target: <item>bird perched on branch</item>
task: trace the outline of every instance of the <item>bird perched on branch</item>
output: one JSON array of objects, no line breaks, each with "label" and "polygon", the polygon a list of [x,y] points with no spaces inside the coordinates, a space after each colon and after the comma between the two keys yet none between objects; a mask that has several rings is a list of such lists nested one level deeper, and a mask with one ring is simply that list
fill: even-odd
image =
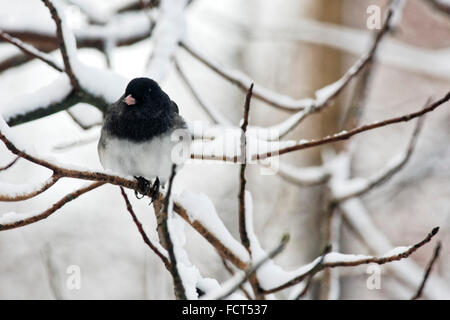
[{"label": "bird perched on branch", "polygon": [[[150,191],[152,201],[159,191],[159,185],[167,181],[171,173],[172,163],[180,163],[179,154],[172,151],[180,141],[180,137],[184,140],[189,136],[184,119],[180,116],[178,107],[160,87],[154,80],[147,78],[135,78],[129,82],[124,93],[120,99],[109,107],[106,114],[98,146],[98,152],[101,164],[104,168],[122,175],[132,175],[138,180],[139,192],[144,195]],[[156,179],[151,187],[149,180]]]}]

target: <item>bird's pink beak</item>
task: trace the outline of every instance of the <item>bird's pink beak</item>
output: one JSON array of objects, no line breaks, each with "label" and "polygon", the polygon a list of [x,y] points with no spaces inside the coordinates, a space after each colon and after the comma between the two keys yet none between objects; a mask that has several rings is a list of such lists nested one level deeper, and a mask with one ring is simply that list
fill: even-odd
[{"label": "bird's pink beak", "polygon": [[129,95],[128,96],[124,98],[123,102],[125,102],[128,106],[136,104],[136,100],[133,98],[131,94]]}]

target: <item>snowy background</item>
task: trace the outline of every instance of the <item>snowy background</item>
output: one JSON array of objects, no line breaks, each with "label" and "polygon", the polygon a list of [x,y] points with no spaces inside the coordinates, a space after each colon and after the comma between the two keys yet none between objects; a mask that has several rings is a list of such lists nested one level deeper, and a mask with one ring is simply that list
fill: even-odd
[{"label": "snowy background", "polygon": [[[0,233],[0,299],[173,299],[172,280],[160,261],[145,245],[127,213],[118,188],[107,184],[72,202],[44,221],[21,228]],[[367,48],[371,33],[365,28],[367,1],[350,0],[342,1],[244,1],[196,0],[186,11],[186,37],[217,60],[241,70],[266,87],[299,98],[310,96],[319,88],[337,79]],[[377,228],[381,230],[394,246],[410,245],[418,241],[435,226],[439,226],[443,250],[431,277],[439,277],[447,291],[437,292],[432,297],[450,298],[450,263],[448,243],[450,228],[450,112],[448,104],[428,115],[412,159],[401,172],[388,182],[361,199]],[[364,123],[412,112],[421,107],[429,97],[440,98],[447,92],[450,84],[450,17],[418,0],[406,1],[400,31],[382,43],[363,119]],[[255,229],[263,248],[272,249],[283,233],[290,232],[291,239],[286,250],[275,260],[288,271],[309,262],[318,256],[322,247],[323,200],[325,193],[323,186],[307,187],[296,186],[277,176],[262,176],[257,165],[248,167],[248,189],[253,193]],[[99,134],[99,127],[84,131],[63,111],[45,118],[14,127],[13,131],[38,150],[52,155],[61,161],[100,170],[95,141],[66,150],[54,150],[62,143]],[[206,194],[214,204],[220,217],[237,239],[239,166],[229,164],[189,164],[177,175],[173,193],[178,194],[185,190]],[[358,135],[352,175],[368,177],[407,146],[414,124],[405,123]],[[177,58],[203,97],[236,125],[241,118],[244,94],[196,61],[184,51],[178,49]],[[378,299],[409,298],[416,290],[382,265],[382,289],[369,291],[366,286],[366,266],[340,269],[338,299]],[[51,83],[59,74],[36,60],[0,74],[0,111],[8,110],[9,101]],[[40,1],[22,1],[18,3],[2,0],[0,4],[0,29],[10,25],[32,28],[54,27],[47,9]],[[114,49],[111,53],[111,68],[128,79],[145,74],[147,61],[154,48],[154,38]],[[193,263],[207,276],[223,281],[229,278],[215,250],[194,231],[186,225],[186,248]],[[180,107],[180,113],[189,121],[211,121],[180,80],[171,64],[161,86]],[[347,98],[345,93],[334,106],[322,114],[310,118],[287,137],[295,139],[320,137],[334,132],[340,116],[339,111]],[[80,185],[79,181],[64,178],[49,191],[24,202],[0,203],[0,212],[27,212],[46,207]],[[14,167],[0,174],[0,181],[8,183],[30,183],[45,180],[49,173],[20,159]],[[277,123],[289,114],[253,100],[250,124],[264,126]],[[369,254],[373,253],[344,222],[341,228],[340,253]],[[138,201],[128,192],[136,212],[150,235],[156,240],[154,215],[146,200]],[[303,166],[320,164],[320,149],[316,148],[283,156],[283,160]],[[79,49],[78,54],[81,61],[88,65],[107,68],[104,56],[95,49]],[[72,265],[80,266],[82,276],[80,291],[66,288],[67,268]],[[410,258],[423,269],[432,255],[433,245],[427,245]],[[71,28],[83,30],[83,21],[81,12],[69,6],[66,13]],[[0,149],[0,167],[14,158],[2,145]],[[0,43],[0,57],[8,56],[17,50],[8,44]],[[123,1],[96,1],[104,12]],[[98,119],[99,111],[91,108],[88,117]],[[369,1],[383,6],[386,1]],[[54,59],[60,59],[59,52],[53,52]],[[288,293],[282,292],[278,296],[285,299]]]}]

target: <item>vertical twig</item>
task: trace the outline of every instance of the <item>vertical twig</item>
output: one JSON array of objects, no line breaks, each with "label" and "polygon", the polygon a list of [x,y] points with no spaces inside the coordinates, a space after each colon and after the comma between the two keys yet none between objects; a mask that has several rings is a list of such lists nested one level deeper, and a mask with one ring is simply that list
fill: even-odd
[{"label": "vertical twig", "polygon": [[426,270],[421,284],[418,289],[416,293],[411,299],[411,300],[415,300],[421,297],[422,295],[423,290],[428,279],[430,274],[431,274],[432,268],[434,264],[437,260],[442,246],[440,240],[435,247],[434,252],[432,258],[429,263]]},{"label": "vertical twig", "polygon": [[247,131],[249,113],[251,97],[252,97],[253,84],[252,83],[247,94],[244,107],[244,117],[243,122],[241,128],[241,143],[240,147],[241,151],[240,157],[241,162],[240,169],[240,188],[238,198],[239,196],[239,229],[241,241],[249,253],[251,253],[250,248],[250,243],[247,232],[245,214],[246,209],[245,206],[245,193],[246,181],[245,174],[247,158],[246,149],[246,129]]},{"label": "vertical twig", "polygon": [[63,25],[62,27],[63,22],[56,8],[51,0],[42,0],[49,10],[52,17],[55,22],[56,26],[56,35],[60,49],[64,65],[64,69],[70,80],[70,82],[74,90],[81,93],[81,87],[77,78],[74,73],[72,68],[70,59],[65,40],[65,36],[63,32]]},{"label": "vertical twig", "polygon": [[175,295],[178,300],[187,300],[185,289],[183,285],[181,277],[178,270],[176,256],[174,250],[173,243],[169,231],[168,226],[169,212],[170,203],[170,199],[172,188],[174,178],[176,174],[176,166],[174,163],[172,166],[172,172],[168,184],[168,190],[164,202],[162,209],[161,215],[162,219],[161,230],[162,239],[167,247],[167,249],[170,261],[170,268],[173,279]]}]

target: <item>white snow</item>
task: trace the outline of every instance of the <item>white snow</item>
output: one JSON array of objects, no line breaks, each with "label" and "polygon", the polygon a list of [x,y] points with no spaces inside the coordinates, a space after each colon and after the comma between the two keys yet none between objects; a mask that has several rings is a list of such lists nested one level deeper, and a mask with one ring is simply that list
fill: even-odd
[{"label": "white snow", "polygon": [[2,225],[7,225],[32,217],[40,213],[40,212],[36,210],[31,212],[25,213],[21,213],[11,212],[5,213],[0,216],[0,230]]},{"label": "white snow", "polygon": [[186,210],[189,218],[191,222],[198,221],[217,237],[217,239],[233,252],[238,258],[244,262],[249,262],[249,255],[243,246],[232,236],[219,217],[213,204],[209,198],[204,194],[198,194],[188,191],[184,191],[181,195],[174,196],[174,200],[180,203]]},{"label": "white snow", "polygon": [[178,47],[178,44],[184,37],[186,25],[184,14],[184,9],[187,3],[187,0],[166,0],[161,2],[159,9],[160,13],[152,38],[155,44],[152,53],[147,70],[147,75],[157,81],[163,80],[166,76],[170,68],[172,58]]},{"label": "white snow", "polygon": [[52,104],[60,102],[70,93],[72,89],[67,75],[61,74],[50,84],[41,88],[34,92],[16,97],[12,98],[11,100],[0,105],[0,111],[4,118],[4,119],[8,120],[15,116],[42,108],[45,108]]},{"label": "white snow", "polygon": [[21,196],[35,192],[39,190],[44,186],[52,182],[54,178],[50,177],[42,182],[33,183],[25,184],[15,184],[0,182],[0,201],[5,201],[6,198],[12,198],[16,197]]},{"label": "white snow", "polygon": [[326,168],[322,166],[310,167],[300,167],[284,162],[279,161],[279,164],[277,173],[283,178],[293,183],[303,185],[310,185],[319,183],[325,181],[330,175]]},{"label": "white snow", "polygon": [[101,124],[103,120],[103,115],[101,111],[95,107],[91,105],[84,103],[80,103],[68,109],[71,113],[82,125],[86,127],[90,127],[97,124]]}]

